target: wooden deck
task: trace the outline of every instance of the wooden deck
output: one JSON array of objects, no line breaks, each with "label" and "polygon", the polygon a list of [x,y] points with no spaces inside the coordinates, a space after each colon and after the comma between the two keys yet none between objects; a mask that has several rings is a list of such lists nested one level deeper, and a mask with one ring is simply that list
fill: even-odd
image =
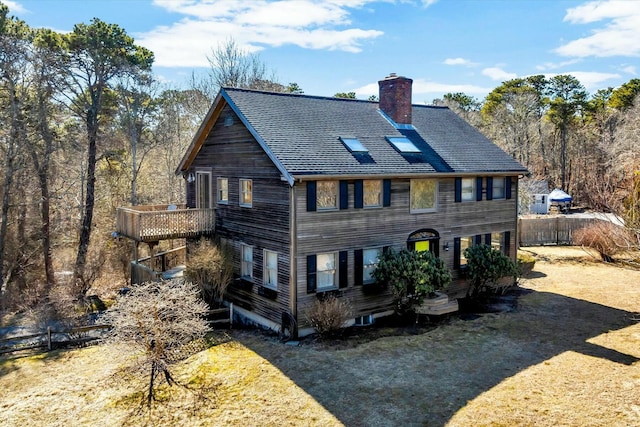
[{"label": "wooden deck", "polygon": [[213,233],[215,224],[215,209],[186,209],[184,205],[180,206],[172,205],[147,205],[143,206],[121,207],[117,208],[117,231],[119,235],[141,242],[156,242],[161,240],[192,237],[196,237]]}]

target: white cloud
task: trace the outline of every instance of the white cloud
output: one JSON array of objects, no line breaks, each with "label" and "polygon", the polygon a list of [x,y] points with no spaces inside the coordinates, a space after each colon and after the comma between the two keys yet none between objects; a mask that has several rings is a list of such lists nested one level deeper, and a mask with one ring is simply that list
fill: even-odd
[{"label": "white cloud", "polygon": [[28,12],[28,10],[18,2],[10,0],[2,0],[2,1],[9,9],[9,15],[14,15],[18,13],[24,13]]},{"label": "white cloud", "polygon": [[555,74],[545,74],[545,78],[551,78],[557,75],[570,75],[579,80],[586,90],[591,92],[600,89],[604,86],[603,83],[609,80],[621,78],[620,74],[584,71],[569,71]]},{"label": "white cloud", "polygon": [[375,0],[280,0],[276,1],[254,0],[250,2],[238,0],[154,0],[154,4],[171,12],[185,15],[183,19],[168,26],[158,27],[146,33],[136,35],[137,42],[155,52],[155,65],[170,67],[190,67],[207,66],[206,54],[231,35],[240,47],[251,52],[259,51],[266,46],[279,46],[290,44],[309,49],[339,50],[356,53],[362,51],[362,43],[379,37],[384,33],[374,29],[353,28],[349,18],[351,9],[361,7]]},{"label": "white cloud", "polygon": [[458,65],[469,66],[473,66],[477,65],[477,64],[470,61],[470,60],[459,57],[455,58],[448,58],[443,61],[443,64],[447,65],[451,65],[453,66]]},{"label": "white cloud", "polygon": [[507,72],[502,69],[498,67],[490,67],[482,70],[482,74],[486,76],[495,81],[505,81],[513,79],[517,77],[517,74]]},{"label": "white cloud", "polygon": [[637,70],[635,66],[626,66],[620,69],[622,71],[628,74],[635,75],[637,74]]},{"label": "white cloud", "polygon": [[536,66],[536,70],[537,69],[541,71],[554,70],[560,68],[562,68],[569,65],[572,65],[580,61],[579,59],[573,59],[571,60],[565,61],[557,63],[551,62],[546,62],[542,64]]},{"label": "white cloud", "polygon": [[577,7],[568,9],[564,21],[573,24],[589,24],[604,21],[601,28],[593,30],[591,35],[571,41],[556,49],[557,53],[564,56],[581,57],[593,56],[598,57],[621,56],[640,56],[640,10],[640,2],[636,1],[606,0],[608,1],[593,1],[585,3]]}]

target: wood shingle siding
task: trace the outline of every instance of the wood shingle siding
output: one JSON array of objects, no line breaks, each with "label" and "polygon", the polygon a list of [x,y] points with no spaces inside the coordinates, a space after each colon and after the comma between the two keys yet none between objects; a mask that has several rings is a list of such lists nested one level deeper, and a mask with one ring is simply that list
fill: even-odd
[{"label": "wood shingle siding", "polygon": [[[281,312],[289,310],[290,302],[289,280],[290,268],[289,246],[291,242],[289,218],[289,185],[281,180],[281,175],[248,130],[242,124],[227,105],[192,163],[192,170],[206,169],[212,172],[214,204],[217,192],[217,177],[228,178],[228,204],[216,204],[216,235],[228,245],[233,255],[233,267],[236,274],[240,274],[240,243],[253,246],[254,278],[249,281],[244,279],[228,286],[227,298],[234,303],[274,322],[281,322]],[[263,252],[264,248],[278,253],[278,288],[276,292],[263,288]],[[240,179],[252,179],[252,207],[240,207]],[[233,125],[225,126],[225,117],[234,117]],[[195,185],[189,185],[194,188],[189,193],[195,193]]]},{"label": "wood shingle siding", "polygon": [[[362,249],[389,246],[399,249],[406,247],[407,238],[418,229],[433,229],[439,233],[440,257],[452,271],[455,279],[459,279],[459,258],[456,259],[454,247],[456,237],[478,236],[481,244],[484,236],[494,233],[506,233],[509,248],[516,243],[512,241],[517,219],[515,215],[516,200],[506,199],[456,202],[456,178],[441,177],[438,181],[438,206],[436,212],[413,214],[409,212],[410,179],[390,179],[390,206],[370,209],[356,209],[358,180],[349,181],[347,190],[349,197],[347,210],[320,212],[307,210],[306,192],[299,192],[296,200],[297,220],[297,238],[298,299],[300,307],[310,307],[315,299],[315,287],[309,287],[308,277],[309,259],[319,253],[347,251],[347,273],[339,269],[339,275],[346,275],[348,284],[339,287],[342,297],[350,299],[357,316],[392,309],[390,289],[372,292],[366,286],[359,286],[362,282],[362,273],[355,268],[362,265]],[[462,283],[457,282],[452,285],[452,293],[458,292]],[[307,184],[299,186],[305,190],[314,186]],[[441,248],[447,243],[450,250],[445,251]]]}]

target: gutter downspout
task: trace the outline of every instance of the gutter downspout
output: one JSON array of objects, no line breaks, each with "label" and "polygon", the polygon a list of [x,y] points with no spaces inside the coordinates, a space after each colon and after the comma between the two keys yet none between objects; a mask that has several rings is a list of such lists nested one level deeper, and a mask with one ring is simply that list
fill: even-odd
[{"label": "gutter downspout", "polygon": [[297,278],[297,227],[296,204],[297,203],[295,181],[290,187],[290,271],[290,311],[295,322],[291,331],[293,340],[298,338],[298,329]]}]

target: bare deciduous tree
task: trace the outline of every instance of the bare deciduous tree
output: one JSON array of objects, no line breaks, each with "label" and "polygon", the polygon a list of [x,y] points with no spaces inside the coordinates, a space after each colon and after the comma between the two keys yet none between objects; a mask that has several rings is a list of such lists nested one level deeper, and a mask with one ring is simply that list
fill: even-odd
[{"label": "bare deciduous tree", "polygon": [[128,353],[139,354],[138,367],[149,379],[144,397],[149,406],[155,401],[155,389],[163,380],[169,385],[179,384],[171,374],[170,366],[188,356],[187,345],[194,340],[203,337],[209,329],[208,325],[204,317],[208,311],[208,305],[199,297],[199,289],[192,283],[179,279],[169,281],[149,282],[133,286],[129,292],[119,297],[116,305],[105,313],[102,320],[113,327],[109,340],[118,344],[124,344]]}]

